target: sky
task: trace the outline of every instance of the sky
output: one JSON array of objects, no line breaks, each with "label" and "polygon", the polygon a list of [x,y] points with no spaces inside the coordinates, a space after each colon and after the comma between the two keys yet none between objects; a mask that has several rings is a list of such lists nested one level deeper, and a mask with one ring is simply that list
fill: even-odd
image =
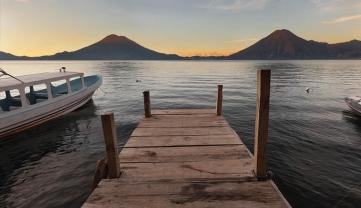
[{"label": "sky", "polygon": [[355,39],[361,40],[361,0],[0,0],[0,50],[17,55],[37,56],[42,55],[49,55],[59,52],[76,50],[96,42],[110,34],[123,35],[150,49],[165,53],[173,53],[185,56],[198,55],[226,55],[246,48],[277,29],[287,29],[306,39],[332,43],[349,41]]}]

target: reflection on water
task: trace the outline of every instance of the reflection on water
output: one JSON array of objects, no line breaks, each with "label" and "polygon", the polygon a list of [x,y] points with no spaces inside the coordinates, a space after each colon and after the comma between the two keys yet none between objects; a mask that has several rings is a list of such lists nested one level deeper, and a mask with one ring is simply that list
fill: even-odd
[{"label": "reflection on water", "polygon": [[[6,184],[1,186],[2,200],[8,202],[6,206],[17,207],[23,206],[28,207],[40,207],[44,204],[50,207],[53,203],[57,205],[60,195],[66,203],[77,202],[79,197],[86,197],[87,193],[83,190],[89,190],[90,178],[79,178],[77,174],[85,173],[91,171],[91,165],[88,160],[95,161],[98,156],[95,151],[88,147],[97,146],[101,145],[101,140],[98,141],[93,139],[99,137],[98,128],[92,129],[98,126],[98,122],[95,115],[96,107],[90,102],[86,107],[61,118],[47,123],[47,124],[24,132],[6,140],[0,143],[1,184]],[[86,158],[81,154],[85,151],[91,151],[86,153]],[[73,172],[78,169],[77,173]]]},{"label": "reflection on water", "polygon": [[[198,108],[215,106],[216,84],[224,84],[224,115],[249,148],[253,148],[256,89],[256,69],[272,69],[271,109],[270,116],[270,136],[268,150],[269,166],[275,174],[275,181],[291,204],[295,207],[357,207],[361,202],[360,168],[361,164],[361,119],[351,114],[343,100],[344,96],[359,95],[361,84],[361,61],[166,61],[77,61],[71,62],[61,61],[35,62],[0,62],[0,66],[17,75],[32,71],[45,72],[65,65],[69,70],[82,71],[88,74],[98,73],[103,75],[104,85],[94,96],[94,103],[64,117],[0,142],[0,185],[0,205],[16,207],[79,207],[89,194],[96,161],[104,156],[103,138],[101,134],[99,114],[106,111],[115,112],[119,146],[125,143],[128,136],[142,116],[143,110],[142,90],[150,90],[152,105],[158,108]],[[305,88],[311,88],[310,93],[305,92]]]}]

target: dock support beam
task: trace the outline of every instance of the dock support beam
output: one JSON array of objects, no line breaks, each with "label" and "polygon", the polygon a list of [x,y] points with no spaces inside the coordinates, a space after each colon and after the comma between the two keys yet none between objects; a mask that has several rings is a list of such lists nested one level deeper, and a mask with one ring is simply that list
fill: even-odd
[{"label": "dock support beam", "polygon": [[108,177],[111,178],[118,178],[120,175],[120,167],[118,154],[117,145],[117,139],[115,127],[114,122],[114,114],[112,113],[106,113],[102,115],[101,116],[102,123],[103,129],[104,139],[106,146],[107,161],[108,171]]},{"label": "dock support beam", "polygon": [[270,82],[271,70],[258,70],[257,73],[257,99],[256,116],[255,133],[254,156],[254,170],[256,175],[258,179],[263,180],[261,179],[266,179],[266,170],[267,172],[266,163],[266,149],[268,138],[269,113],[270,86]]},{"label": "dock support beam", "polygon": [[143,92],[144,100],[144,106],[145,116],[146,118],[150,118],[151,116],[151,112],[150,99],[150,95],[149,91],[145,91]]},{"label": "dock support beam", "polygon": [[222,109],[223,93],[223,85],[218,85],[218,92],[217,99],[216,112],[217,116],[221,116],[222,114]]}]

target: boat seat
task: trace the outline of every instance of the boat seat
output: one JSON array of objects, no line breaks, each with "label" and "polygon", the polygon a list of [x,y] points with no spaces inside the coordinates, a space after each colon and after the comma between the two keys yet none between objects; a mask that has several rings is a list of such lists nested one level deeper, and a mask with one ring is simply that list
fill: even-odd
[{"label": "boat seat", "polygon": [[22,105],[21,98],[17,96],[18,97],[14,97],[6,98],[0,101],[0,104],[3,111],[8,111],[12,110],[9,108],[14,107],[21,107]]},{"label": "boat seat", "polygon": [[9,108],[9,104],[7,99],[4,99],[0,101],[0,108],[1,106],[0,110],[5,112],[11,110]]},{"label": "boat seat", "polygon": [[5,111],[4,112],[11,110],[9,108],[9,105],[5,102],[1,102],[1,106],[0,107],[1,111]]},{"label": "boat seat", "polygon": [[35,96],[33,92],[31,92],[27,94],[27,97],[29,104],[34,105],[32,104],[36,104],[36,100]]},{"label": "boat seat", "polygon": [[10,103],[9,106],[14,106],[21,107],[22,106],[21,99],[20,97],[13,97],[10,99]]},{"label": "boat seat", "polygon": [[37,99],[48,99],[48,97],[47,93],[34,93],[34,97]]}]

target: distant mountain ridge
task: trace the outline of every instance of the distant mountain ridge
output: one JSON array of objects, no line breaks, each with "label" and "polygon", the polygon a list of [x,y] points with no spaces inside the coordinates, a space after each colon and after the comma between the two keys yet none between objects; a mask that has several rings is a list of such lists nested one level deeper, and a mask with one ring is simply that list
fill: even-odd
[{"label": "distant mountain ridge", "polygon": [[0,50],[0,60],[17,60],[21,58],[21,57],[16,56],[9,53],[1,52]]},{"label": "distant mountain ridge", "polygon": [[172,54],[165,54],[154,51],[144,47],[133,41],[124,36],[120,36],[112,34],[99,41],[91,45],[72,52],[66,52],[58,53],[54,55],[50,56],[44,56],[40,57],[41,59],[80,60],[115,60],[119,59],[124,60],[143,60],[141,59],[150,60],[159,60],[180,59],[180,57],[176,55]]},{"label": "distant mountain ridge", "polygon": [[165,54],[146,48],[124,36],[120,36],[113,34],[107,36],[103,39],[93,44],[75,51],[68,52],[66,51],[47,56],[33,57],[19,56],[15,56],[11,54],[0,51],[0,60],[206,60],[210,59],[215,60],[250,60],[291,59],[361,59],[361,41],[355,40],[342,43],[331,44],[309,40],[309,41],[297,36],[288,30],[283,29],[274,31],[274,32],[247,48],[228,56],[216,56],[204,57],[200,56],[186,57],[182,57],[175,54]]},{"label": "distant mountain ridge", "polygon": [[299,37],[287,30],[283,29],[284,30],[277,30],[249,47],[245,49],[230,55],[228,58],[231,59],[297,59],[361,59],[361,41],[355,40],[343,43],[331,44],[310,40],[308,41]]}]

